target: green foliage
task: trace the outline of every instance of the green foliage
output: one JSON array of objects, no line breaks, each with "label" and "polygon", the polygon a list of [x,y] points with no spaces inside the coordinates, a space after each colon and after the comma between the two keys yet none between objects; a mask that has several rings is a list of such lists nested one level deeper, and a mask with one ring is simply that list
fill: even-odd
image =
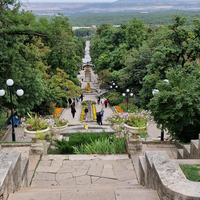
[{"label": "green foliage", "polygon": [[199,107],[200,101],[199,97],[200,93],[199,78],[200,80],[199,69],[194,69],[188,73],[187,69],[182,69],[180,65],[176,70],[169,70],[166,76],[169,81],[169,85],[163,81],[158,82],[156,86],[160,92],[154,96],[151,100],[149,104],[149,109],[153,112],[154,118],[160,128],[162,127],[167,129],[171,135],[173,139],[179,140],[183,142],[190,142],[191,139],[197,139],[200,131],[200,123],[198,119],[200,118],[200,112]]},{"label": "green foliage", "polygon": [[123,98],[121,94],[121,93],[113,91],[111,91],[111,93],[110,91],[106,97],[110,105],[113,106],[117,105],[121,103]]},{"label": "green foliage", "polygon": [[82,29],[77,29],[74,31],[77,37],[80,37],[89,36],[93,34],[96,34],[96,29],[94,28],[80,28]]},{"label": "green foliage", "polygon": [[190,165],[188,164],[186,165],[180,165],[180,167],[188,180],[198,182],[200,182],[199,170],[200,166],[199,164]]},{"label": "green foliage", "polygon": [[81,102],[81,105],[87,105],[87,103],[88,102],[85,101]]},{"label": "green foliage", "polygon": [[57,148],[57,153],[60,154],[73,154],[74,152],[74,148],[72,147],[75,147],[86,144],[90,144],[92,140],[93,141],[100,138],[107,138],[111,136],[107,133],[97,134],[96,133],[92,134],[88,133],[89,134],[80,133],[76,133],[78,134],[70,135],[69,142],[64,139],[60,140],[55,140],[55,145]]},{"label": "green foliage", "polygon": [[113,138],[105,138],[97,139],[93,141],[91,139],[91,142],[92,143],[83,145],[83,144],[79,147],[74,147],[75,154],[119,154],[126,153],[126,150],[125,137],[123,138],[116,138],[114,135]]}]

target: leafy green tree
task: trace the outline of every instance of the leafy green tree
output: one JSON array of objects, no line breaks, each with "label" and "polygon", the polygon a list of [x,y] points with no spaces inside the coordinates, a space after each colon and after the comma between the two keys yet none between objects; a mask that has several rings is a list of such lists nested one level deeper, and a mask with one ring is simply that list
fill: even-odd
[{"label": "leafy green tree", "polygon": [[168,130],[170,134],[173,139],[177,139],[183,142],[190,142],[191,139],[197,139],[199,134],[200,128],[200,120],[199,122],[200,114],[200,107],[199,109],[200,101],[200,88],[199,83],[200,79],[200,75],[199,73],[200,69],[193,66],[189,66],[194,69],[189,74],[186,69],[179,66],[175,70],[171,69],[167,72],[167,76],[169,83],[161,81],[156,84],[156,89],[158,87],[159,93],[155,94],[148,105],[149,109],[153,112],[154,118],[160,128],[163,126],[163,128]]}]

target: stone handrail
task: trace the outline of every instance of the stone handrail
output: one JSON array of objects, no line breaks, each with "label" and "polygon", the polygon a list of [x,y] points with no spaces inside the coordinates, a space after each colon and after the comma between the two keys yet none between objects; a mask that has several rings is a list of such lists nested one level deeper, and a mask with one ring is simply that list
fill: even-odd
[{"label": "stone handrail", "polygon": [[165,151],[146,151],[145,156],[139,156],[139,174],[140,184],[141,184],[158,191],[157,192],[161,200],[200,200],[200,183],[191,181],[187,179],[177,163],[169,159],[169,157]]}]

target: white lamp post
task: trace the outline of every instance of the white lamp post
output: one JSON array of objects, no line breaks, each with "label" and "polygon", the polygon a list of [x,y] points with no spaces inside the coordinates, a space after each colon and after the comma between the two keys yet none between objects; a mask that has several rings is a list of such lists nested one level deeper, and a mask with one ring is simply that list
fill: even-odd
[{"label": "white lamp post", "polygon": [[122,96],[126,96],[127,94],[127,112],[128,110],[128,104],[129,100],[128,102],[129,94],[131,95],[129,96],[133,96],[133,93],[129,93],[130,91],[130,89],[126,89],[126,93],[122,93]]},{"label": "white lamp post", "polygon": [[[12,128],[12,141],[15,141],[15,133],[14,128],[13,113],[13,109],[12,94],[12,88],[14,84],[14,81],[12,79],[8,79],[6,82],[6,84],[9,88],[10,95],[11,107],[11,112]],[[16,93],[17,93],[18,96],[22,96],[24,93],[24,91],[20,88],[19,84],[17,84],[19,88]],[[0,89],[0,96],[4,96],[5,95],[5,91],[2,89]]]}]

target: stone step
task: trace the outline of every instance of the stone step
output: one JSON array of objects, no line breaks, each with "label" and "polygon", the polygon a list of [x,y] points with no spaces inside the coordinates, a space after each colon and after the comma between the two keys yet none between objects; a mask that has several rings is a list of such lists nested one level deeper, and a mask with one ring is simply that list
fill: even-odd
[{"label": "stone step", "polygon": [[156,191],[151,190],[141,186],[139,188],[123,189],[122,188],[106,187],[84,188],[64,189],[60,190],[38,189],[31,190],[31,189],[22,190],[18,192],[14,193],[9,196],[8,200],[17,200],[21,199],[32,200],[78,200],[130,200],[159,200],[159,198]]},{"label": "stone step", "polygon": [[184,145],[183,148],[183,158],[185,159],[189,159],[190,157],[190,145]]},{"label": "stone step", "polygon": [[177,159],[183,159],[183,149],[178,149],[177,152]]},{"label": "stone step", "polygon": [[191,157],[189,158],[193,159],[197,159],[200,158],[199,150],[200,151],[198,148],[199,144],[199,140],[191,140],[190,146],[192,147],[190,147]]},{"label": "stone step", "polygon": [[160,200],[159,196],[158,195],[156,190],[154,190],[148,189],[144,187],[145,188],[139,189],[119,189],[115,191],[116,200]]}]

